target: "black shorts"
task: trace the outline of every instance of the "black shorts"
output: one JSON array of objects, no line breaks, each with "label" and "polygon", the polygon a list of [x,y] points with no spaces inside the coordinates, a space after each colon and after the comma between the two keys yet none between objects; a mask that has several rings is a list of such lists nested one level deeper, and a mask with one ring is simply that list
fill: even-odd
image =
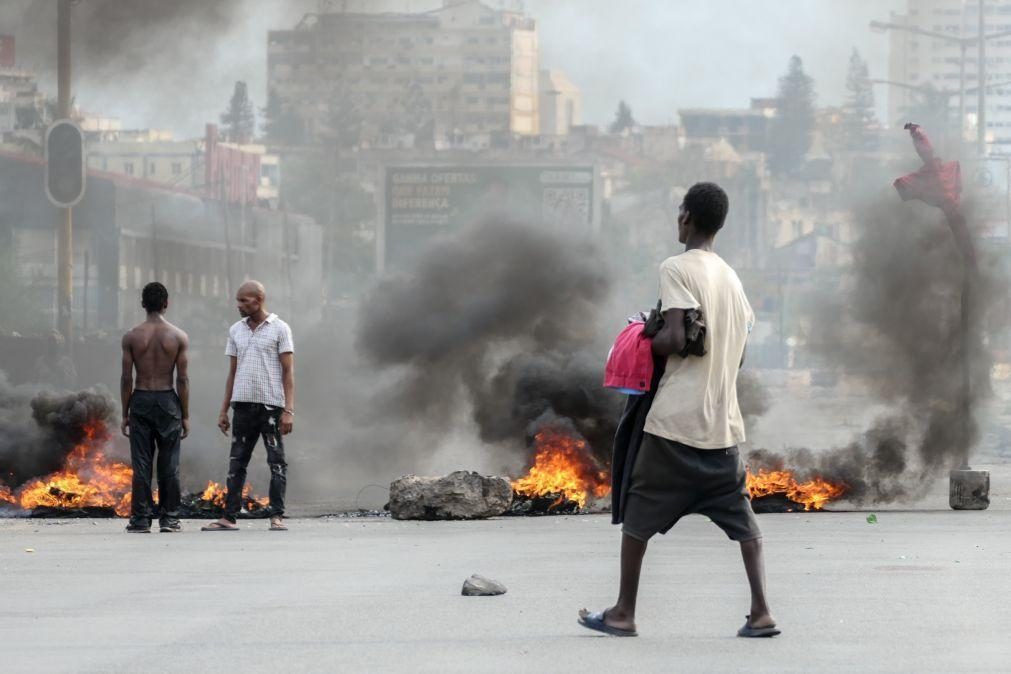
[{"label": "black shorts", "polygon": [[745,541],[761,538],[761,533],[751,505],[746,485],[746,472],[737,447],[716,450],[698,449],[645,432],[632,473],[624,514],[623,533],[644,542],[657,533],[666,533],[684,515],[695,513],[710,517],[732,540]]}]

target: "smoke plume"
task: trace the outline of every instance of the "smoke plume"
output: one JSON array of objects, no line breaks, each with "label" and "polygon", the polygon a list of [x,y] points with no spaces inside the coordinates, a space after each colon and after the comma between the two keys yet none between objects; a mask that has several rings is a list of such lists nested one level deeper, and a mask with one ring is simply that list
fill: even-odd
[{"label": "smoke plume", "polygon": [[494,443],[518,441],[523,445],[537,419],[563,416],[587,439],[599,459],[609,455],[620,399],[602,387],[603,356],[607,347],[598,345],[597,315],[610,287],[603,260],[589,243],[562,239],[539,229],[513,222],[489,221],[429,250],[418,262],[414,273],[383,281],[362,306],[357,337],[358,350],[377,364],[398,369],[397,381],[374,403],[383,413],[422,421],[429,428],[449,428],[462,411],[471,414],[483,442]]},{"label": "smoke plume", "polygon": [[[976,413],[980,402],[990,394],[989,380],[992,358],[983,338],[994,327],[995,310],[1005,299],[1007,284],[992,257],[980,255],[980,269],[973,287],[973,306],[967,330],[963,329],[960,300],[965,272],[958,250],[938,211],[919,204],[901,204],[894,199],[879,201],[855,214],[861,233],[852,250],[853,266],[836,297],[820,297],[812,310],[811,344],[827,363],[851,375],[858,375],[891,410],[852,444],[823,453],[796,451],[782,455],[761,451],[751,453],[751,466],[777,468],[785,464],[803,474],[817,474],[850,484],[849,499],[855,502],[887,502],[921,496],[932,477],[961,464],[967,451],[978,442],[979,424]],[[972,388],[967,411],[962,404],[963,333],[968,334],[968,354]]]},{"label": "smoke plume", "polygon": [[88,422],[101,421],[112,423],[115,416],[115,405],[111,398],[98,391],[59,394],[39,391],[31,387],[10,385],[4,373],[0,370],[0,483],[17,486],[32,478],[46,475],[59,469],[75,446],[85,438],[85,427]]},{"label": "smoke plume", "polygon": [[[263,76],[267,29],[292,27],[305,11],[312,11],[316,3],[300,0],[269,2],[239,0],[86,0],[72,5],[73,86],[76,102],[92,113],[121,117],[126,127],[168,128],[187,135],[196,135],[226,107],[235,80],[251,81],[254,104],[266,104]],[[0,31],[16,35],[19,65],[38,74],[45,90],[55,96],[56,64],[56,3],[49,0],[7,0],[0,4]]]}]

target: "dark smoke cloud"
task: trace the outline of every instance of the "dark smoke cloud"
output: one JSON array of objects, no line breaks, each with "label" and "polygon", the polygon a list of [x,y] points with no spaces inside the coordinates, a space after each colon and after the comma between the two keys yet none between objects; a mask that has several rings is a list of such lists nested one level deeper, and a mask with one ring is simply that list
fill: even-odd
[{"label": "dark smoke cloud", "polygon": [[[235,80],[251,81],[254,105],[264,106],[266,35],[268,28],[289,28],[316,4],[304,1],[264,2],[257,0],[83,0],[72,7],[73,87],[77,103],[90,113],[121,117],[128,128],[166,128],[188,135],[198,135],[206,122],[217,122],[229,99]],[[6,0],[0,4],[0,32],[16,35],[19,65],[38,73],[44,90],[56,98],[56,2],[52,0]]]},{"label": "dark smoke cloud", "polygon": [[990,394],[989,377],[993,359],[982,337],[996,327],[997,309],[1006,303],[1007,282],[993,257],[982,253],[969,329],[969,352],[973,386],[968,417],[962,407],[963,328],[960,301],[964,270],[952,237],[938,210],[919,204],[901,204],[895,197],[880,199],[855,215],[861,233],[852,250],[853,267],[838,296],[820,297],[811,309],[812,327],[811,344],[827,364],[864,379],[873,393],[893,410],[851,445],[819,454],[802,451],[781,455],[768,452],[752,452],[752,467],[787,465],[806,472],[844,481],[851,485],[850,498],[857,502],[886,502],[919,497],[932,477],[961,463],[965,451],[975,445],[979,437],[978,406]]},{"label": "dark smoke cloud", "polygon": [[85,438],[85,424],[90,421],[103,421],[111,425],[115,417],[115,404],[109,396],[99,391],[88,391],[62,394],[43,392],[31,387],[10,385],[4,373],[0,370],[0,483],[17,486],[32,478],[46,475],[59,469],[73,448]]},{"label": "dark smoke cloud", "polygon": [[603,358],[607,348],[598,344],[597,315],[611,287],[602,258],[588,242],[562,239],[539,229],[513,222],[489,221],[433,248],[422,257],[412,273],[383,281],[362,305],[356,347],[375,363],[398,369],[397,382],[374,402],[381,415],[413,419],[430,428],[450,428],[462,411],[470,411],[483,441],[490,443],[517,441],[524,445],[532,423],[547,413],[568,419],[590,443],[598,457],[607,457],[621,399],[602,387]]}]

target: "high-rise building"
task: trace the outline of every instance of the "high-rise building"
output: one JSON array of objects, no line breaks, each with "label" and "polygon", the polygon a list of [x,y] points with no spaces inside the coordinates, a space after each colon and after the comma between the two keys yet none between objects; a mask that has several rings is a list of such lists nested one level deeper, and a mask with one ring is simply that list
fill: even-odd
[{"label": "high-rise building", "polygon": [[[957,129],[960,125],[966,138],[975,137],[978,117],[978,45],[974,40],[965,42],[964,51],[957,38],[972,38],[979,34],[979,0],[907,0],[906,12],[892,15],[891,23],[901,26],[890,31],[890,57],[888,97],[888,122],[894,125],[909,120],[912,113],[947,103],[952,125]],[[991,151],[1011,151],[1011,0],[983,0],[984,36],[1009,32],[985,41],[985,80],[987,84],[985,110],[986,135]],[[964,117],[959,123],[958,114],[963,80],[964,84]],[[952,39],[926,35],[915,31],[927,31],[948,36]]]},{"label": "high-rise building", "polygon": [[544,135],[567,135],[573,126],[582,125],[582,105],[580,89],[560,70],[542,70],[539,77],[540,95],[539,107],[540,119],[540,133]]},{"label": "high-rise building", "polygon": [[382,138],[408,138],[444,146],[505,142],[509,137],[539,134],[538,84],[539,62],[538,36],[535,21],[520,12],[493,8],[477,0],[445,0],[441,8],[417,13],[370,13],[342,11],[309,15],[293,30],[271,31],[268,36],[268,87],[283,115],[293,117],[310,138],[337,137],[344,143],[381,142]]}]

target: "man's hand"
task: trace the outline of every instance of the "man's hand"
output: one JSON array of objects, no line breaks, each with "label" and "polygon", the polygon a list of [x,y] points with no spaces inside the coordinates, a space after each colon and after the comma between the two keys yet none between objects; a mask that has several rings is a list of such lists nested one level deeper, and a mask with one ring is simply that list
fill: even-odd
[{"label": "man's hand", "polygon": [[122,435],[126,437],[130,437],[129,428],[129,420],[128,415],[125,415],[122,421],[120,426]]},{"label": "man's hand", "polygon": [[190,421],[187,417],[182,420],[182,431],[181,438],[183,439],[187,438],[190,432]]},{"label": "man's hand", "polygon": [[283,412],[280,418],[280,431],[283,436],[291,433],[293,429],[293,415],[287,412]]},{"label": "man's hand", "polygon": [[224,435],[227,435],[230,428],[230,423],[227,412],[222,412],[219,416],[218,423],[218,427]]}]

